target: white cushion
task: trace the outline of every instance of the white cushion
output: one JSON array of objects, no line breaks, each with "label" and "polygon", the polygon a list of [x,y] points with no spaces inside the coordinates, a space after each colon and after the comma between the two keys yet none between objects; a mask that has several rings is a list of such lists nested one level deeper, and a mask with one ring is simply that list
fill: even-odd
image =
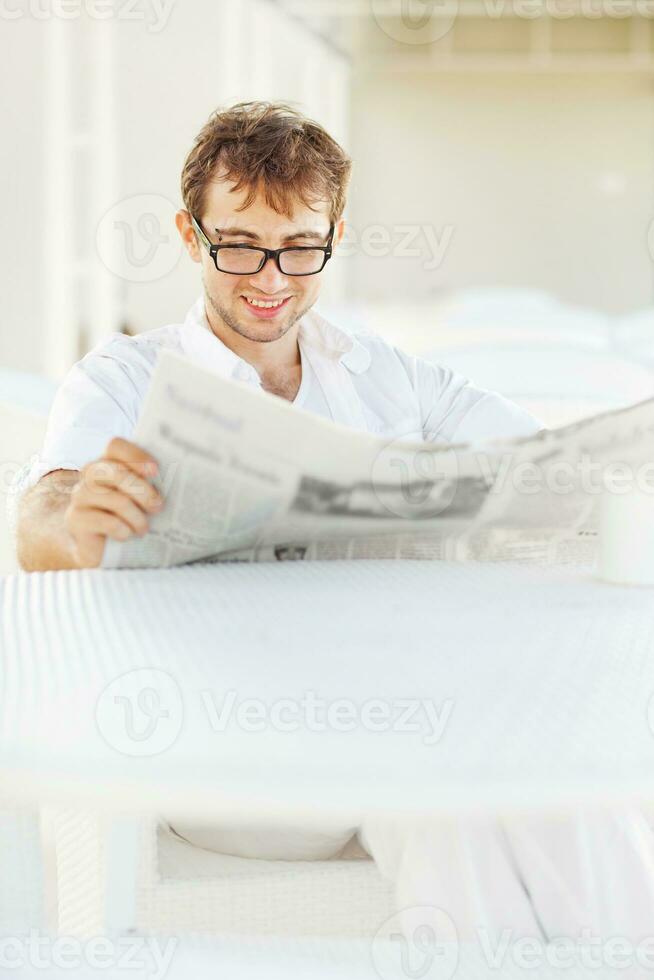
[{"label": "white cushion", "polygon": [[613,331],[613,339],[616,349],[639,361],[650,364],[654,363],[654,309],[648,308],[617,319],[614,324]]},{"label": "white cushion", "polygon": [[376,334],[410,353],[418,354],[443,347],[456,347],[498,344],[535,345],[542,347],[565,348],[602,352],[610,352],[612,337],[612,324],[607,316],[598,312],[564,305],[542,294],[536,294],[536,299],[519,291],[498,291],[497,295],[485,292],[477,296],[467,293],[457,294],[437,302],[368,304],[346,314],[334,309],[332,316],[337,323],[345,321]]},{"label": "white cushion", "polygon": [[437,349],[425,356],[433,362],[445,365],[469,378],[478,386],[496,391],[522,404],[538,402],[560,402],[577,405],[581,414],[591,414],[595,411],[609,410],[654,396],[654,371],[646,366],[627,359],[607,354],[571,349],[556,349],[522,346],[488,345],[484,347]]},{"label": "white cushion", "polygon": [[17,371],[0,369],[0,403],[8,404],[37,416],[47,416],[53,400],[57,385],[43,376]]},{"label": "white cushion", "polygon": [[325,860],[340,855],[355,831],[356,827],[344,827],[342,821],[329,819],[328,815],[316,814],[309,827],[305,817],[300,817],[296,820],[286,815],[281,822],[268,814],[263,822],[259,819],[216,822],[206,825],[174,821],[173,829],[183,841],[202,849],[204,853],[216,852],[222,855],[236,855],[240,857],[268,861],[282,860],[307,861]]}]

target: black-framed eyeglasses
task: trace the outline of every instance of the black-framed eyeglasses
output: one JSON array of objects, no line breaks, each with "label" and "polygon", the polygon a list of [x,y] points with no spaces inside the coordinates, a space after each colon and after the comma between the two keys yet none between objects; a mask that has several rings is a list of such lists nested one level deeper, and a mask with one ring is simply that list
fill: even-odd
[{"label": "black-framed eyeglasses", "polygon": [[302,276],[318,274],[332,256],[332,245],[335,226],[331,224],[326,246],[291,246],[278,249],[272,249],[244,244],[231,244],[219,245],[211,242],[196,219],[191,215],[192,224],[205,247],[211,256],[218,271],[236,275],[254,275],[261,271],[269,259],[273,259],[282,274],[288,276]]}]

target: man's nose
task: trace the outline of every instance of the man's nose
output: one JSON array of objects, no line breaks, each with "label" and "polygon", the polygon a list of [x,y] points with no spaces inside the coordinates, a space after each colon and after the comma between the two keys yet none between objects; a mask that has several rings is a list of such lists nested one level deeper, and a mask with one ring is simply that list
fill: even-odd
[{"label": "man's nose", "polygon": [[261,271],[250,278],[250,282],[252,286],[260,290],[269,294],[273,294],[282,290],[287,284],[287,278],[278,268],[275,260],[269,258]]}]

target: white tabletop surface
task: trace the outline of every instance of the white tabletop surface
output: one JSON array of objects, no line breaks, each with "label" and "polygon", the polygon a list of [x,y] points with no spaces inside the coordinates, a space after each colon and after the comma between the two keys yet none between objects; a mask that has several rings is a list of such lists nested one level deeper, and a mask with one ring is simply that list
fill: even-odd
[{"label": "white tabletop surface", "polygon": [[[582,799],[654,798],[654,590],[611,586],[597,581],[589,568],[397,561],[206,565],[155,571],[93,571],[16,575],[2,582],[2,661],[0,665],[0,769],[17,799],[89,801],[192,817],[222,811],[246,812],[254,806],[328,810],[355,818],[368,808],[457,810],[463,808],[555,807]],[[425,702],[431,703],[442,727],[440,735],[426,714]]]}]

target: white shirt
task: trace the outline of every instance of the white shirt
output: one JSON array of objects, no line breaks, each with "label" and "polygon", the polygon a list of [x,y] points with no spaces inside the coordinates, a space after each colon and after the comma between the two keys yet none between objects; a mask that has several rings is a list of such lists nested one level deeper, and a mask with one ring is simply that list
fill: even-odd
[{"label": "white shirt", "polygon": [[[372,335],[347,333],[311,311],[300,320],[299,341],[302,364],[302,381],[293,405],[354,428],[386,437],[422,438],[430,441],[482,443],[496,438],[529,435],[543,427],[532,415],[498,394],[480,389],[447,368],[410,356]],[[236,379],[258,388],[261,382],[254,368],[225,346],[210,330],[201,297],[189,311],[184,323],[165,326],[131,337],[116,333],[99,344],[71,369],[55,396],[41,453],[34,459],[20,486],[23,491],[54,469],[78,469],[102,455],[111,437],[131,437],[161,349],[171,349],[226,378]]]}]

